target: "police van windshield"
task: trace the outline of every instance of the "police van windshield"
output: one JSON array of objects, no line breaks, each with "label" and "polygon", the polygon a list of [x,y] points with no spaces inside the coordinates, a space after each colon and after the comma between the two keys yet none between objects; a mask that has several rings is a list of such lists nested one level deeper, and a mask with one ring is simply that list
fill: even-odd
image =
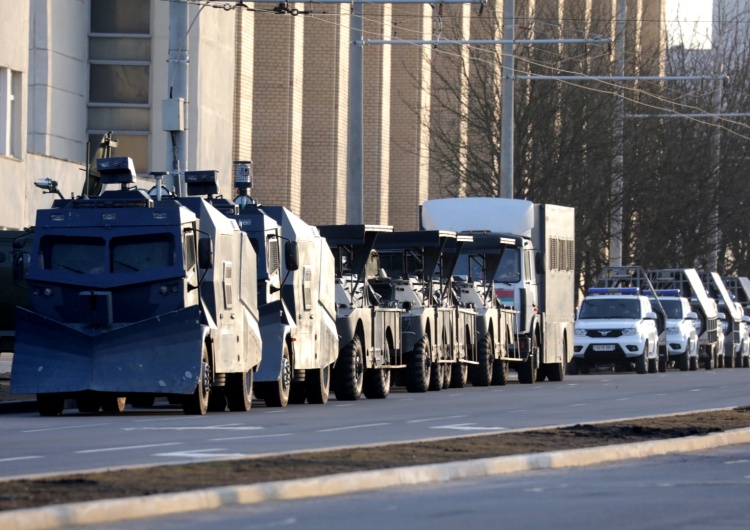
[{"label": "police van windshield", "polygon": [[620,318],[629,319],[636,319],[641,318],[640,311],[640,303],[638,299],[634,298],[587,298],[583,300],[579,313],[579,319],[616,319]]},{"label": "police van windshield", "polygon": [[[682,309],[682,304],[680,300],[672,300],[662,299],[661,304],[664,309],[666,313],[667,318],[683,318]],[[652,303],[652,307],[656,304]]]}]

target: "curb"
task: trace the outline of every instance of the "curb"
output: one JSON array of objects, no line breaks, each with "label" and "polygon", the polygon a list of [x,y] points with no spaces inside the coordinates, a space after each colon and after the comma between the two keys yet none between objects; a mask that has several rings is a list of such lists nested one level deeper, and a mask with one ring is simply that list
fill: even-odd
[{"label": "curb", "polygon": [[103,524],[240,505],[328,496],[402,486],[444,482],[463,479],[505,475],[526,471],[580,467],[624,460],[703,450],[730,445],[750,443],[750,427],[698,436],[572,450],[489,458],[469,461],[413,466],[247,485],[221,487],[151,496],[134,497],[122,499],[93,501],[0,512],[0,527],[4,530],[46,530],[75,525]]}]

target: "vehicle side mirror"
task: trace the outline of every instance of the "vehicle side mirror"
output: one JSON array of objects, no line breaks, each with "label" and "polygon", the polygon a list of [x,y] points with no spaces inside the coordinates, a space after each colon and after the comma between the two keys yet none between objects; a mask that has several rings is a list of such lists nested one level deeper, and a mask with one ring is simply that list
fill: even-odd
[{"label": "vehicle side mirror", "polygon": [[725,320],[726,318],[726,317],[725,313],[721,312],[718,312],[717,317],[720,320]]},{"label": "vehicle side mirror", "polygon": [[297,270],[299,266],[298,246],[296,242],[292,241],[286,241],[285,248],[285,265],[288,271],[292,271]]},{"label": "vehicle side mirror", "polygon": [[747,323],[745,324],[750,323],[750,316],[749,316],[746,315],[741,318],[741,321]]},{"label": "vehicle side mirror", "polygon": [[644,319],[657,320],[657,315],[655,312],[651,311],[650,311],[646,313]]},{"label": "vehicle side mirror", "polygon": [[697,313],[691,311],[687,313],[686,318],[692,320],[698,320],[699,318],[697,314]]},{"label": "vehicle side mirror", "polygon": [[209,269],[213,267],[213,243],[211,239],[207,237],[199,239],[198,245],[198,251],[199,265],[201,269]]}]

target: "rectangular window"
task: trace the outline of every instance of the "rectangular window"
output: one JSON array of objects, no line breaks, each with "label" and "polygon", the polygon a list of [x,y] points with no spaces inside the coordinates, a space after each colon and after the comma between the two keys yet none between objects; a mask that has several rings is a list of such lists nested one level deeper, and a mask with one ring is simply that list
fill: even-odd
[{"label": "rectangular window", "polygon": [[91,0],[91,33],[140,34],[150,34],[150,0]]},{"label": "rectangular window", "polygon": [[20,114],[21,103],[20,99],[21,95],[21,74],[6,68],[0,68],[0,155],[20,158],[21,117]]},{"label": "rectangular window", "polygon": [[111,270],[115,273],[134,273],[154,269],[170,267],[175,263],[175,254],[173,238],[171,234],[155,234],[112,238],[111,244],[111,253],[112,257]]},{"label": "rectangular window", "polygon": [[49,270],[62,270],[79,274],[93,274],[106,272],[105,239],[92,237],[58,236],[43,236],[40,247],[40,267]]}]

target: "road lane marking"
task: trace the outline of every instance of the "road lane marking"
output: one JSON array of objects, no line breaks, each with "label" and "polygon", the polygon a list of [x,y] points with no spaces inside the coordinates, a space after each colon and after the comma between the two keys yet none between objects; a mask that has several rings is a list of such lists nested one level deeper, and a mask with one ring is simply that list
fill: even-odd
[{"label": "road lane marking", "polygon": [[622,397],[624,398],[618,398],[617,401],[621,401],[630,400],[630,398],[626,397]]},{"label": "road lane marking", "polygon": [[121,451],[128,450],[149,448],[166,446],[177,445],[181,445],[183,442],[170,442],[168,443],[150,444],[140,445],[126,446],[103,448],[98,449],[80,450],[75,452],[78,454],[83,454],[103,452],[114,451]]},{"label": "road lane marking", "polygon": [[704,389],[697,388],[699,389],[691,389],[690,392],[699,392],[703,390]]},{"label": "road lane marking", "polygon": [[577,403],[573,404],[569,404],[568,406],[570,407],[574,407],[587,406],[587,404],[585,403]]},{"label": "road lane marking", "polygon": [[455,419],[465,417],[468,415],[454,415],[456,416],[451,416],[431,418],[412,420],[407,421],[407,423],[418,423],[436,421],[441,421],[451,419]]},{"label": "road lane marking", "polygon": [[38,429],[21,431],[21,432],[26,433],[31,433],[52,431],[59,430],[66,430],[92,427],[103,426],[109,425],[109,423],[97,423],[93,424],[70,426]]},{"label": "road lane marking", "polygon": [[26,460],[43,458],[43,456],[22,456],[20,457],[12,457],[0,459],[0,462],[9,462],[22,460]]},{"label": "road lane marking", "polygon": [[723,463],[729,465],[730,465],[743,463],[742,464],[750,462],[750,460],[746,459],[739,459],[741,460],[727,461]]},{"label": "road lane marking", "polygon": [[255,426],[248,426],[240,424],[224,424],[222,425],[200,426],[182,426],[148,427],[125,427],[121,430],[129,431],[162,430],[173,430],[177,431],[198,430],[236,430],[240,431],[249,430],[263,430],[265,427]]},{"label": "road lane marking", "polygon": [[254,435],[220,438],[208,439],[212,442],[227,441],[237,440],[252,439],[269,438],[276,437],[282,437],[296,435],[293,433],[281,433],[279,434]]},{"label": "road lane marking", "polygon": [[247,456],[247,455],[240,453],[215,453],[215,451],[222,451],[225,449],[207,449],[203,450],[197,450],[166,453],[159,453],[152,455],[159,457],[171,457],[184,458],[201,459],[224,458],[237,458]]},{"label": "road lane marking", "polygon": [[316,432],[330,432],[355,429],[381,426],[390,425],[390,423],[375,423],[373,424],[367,424],[350,426],[334,428],[319,430]]},{"label": "road lane marking", "polygon": [[508,429],[504,427],[492,426],[493,427],[476,426],[476,423],[464,423],[466,424],[461,424],[438,426],[433,426],[429,428],[434,429],[447,429],[465,431],[489,430],[493,431],[504,430]]}]

